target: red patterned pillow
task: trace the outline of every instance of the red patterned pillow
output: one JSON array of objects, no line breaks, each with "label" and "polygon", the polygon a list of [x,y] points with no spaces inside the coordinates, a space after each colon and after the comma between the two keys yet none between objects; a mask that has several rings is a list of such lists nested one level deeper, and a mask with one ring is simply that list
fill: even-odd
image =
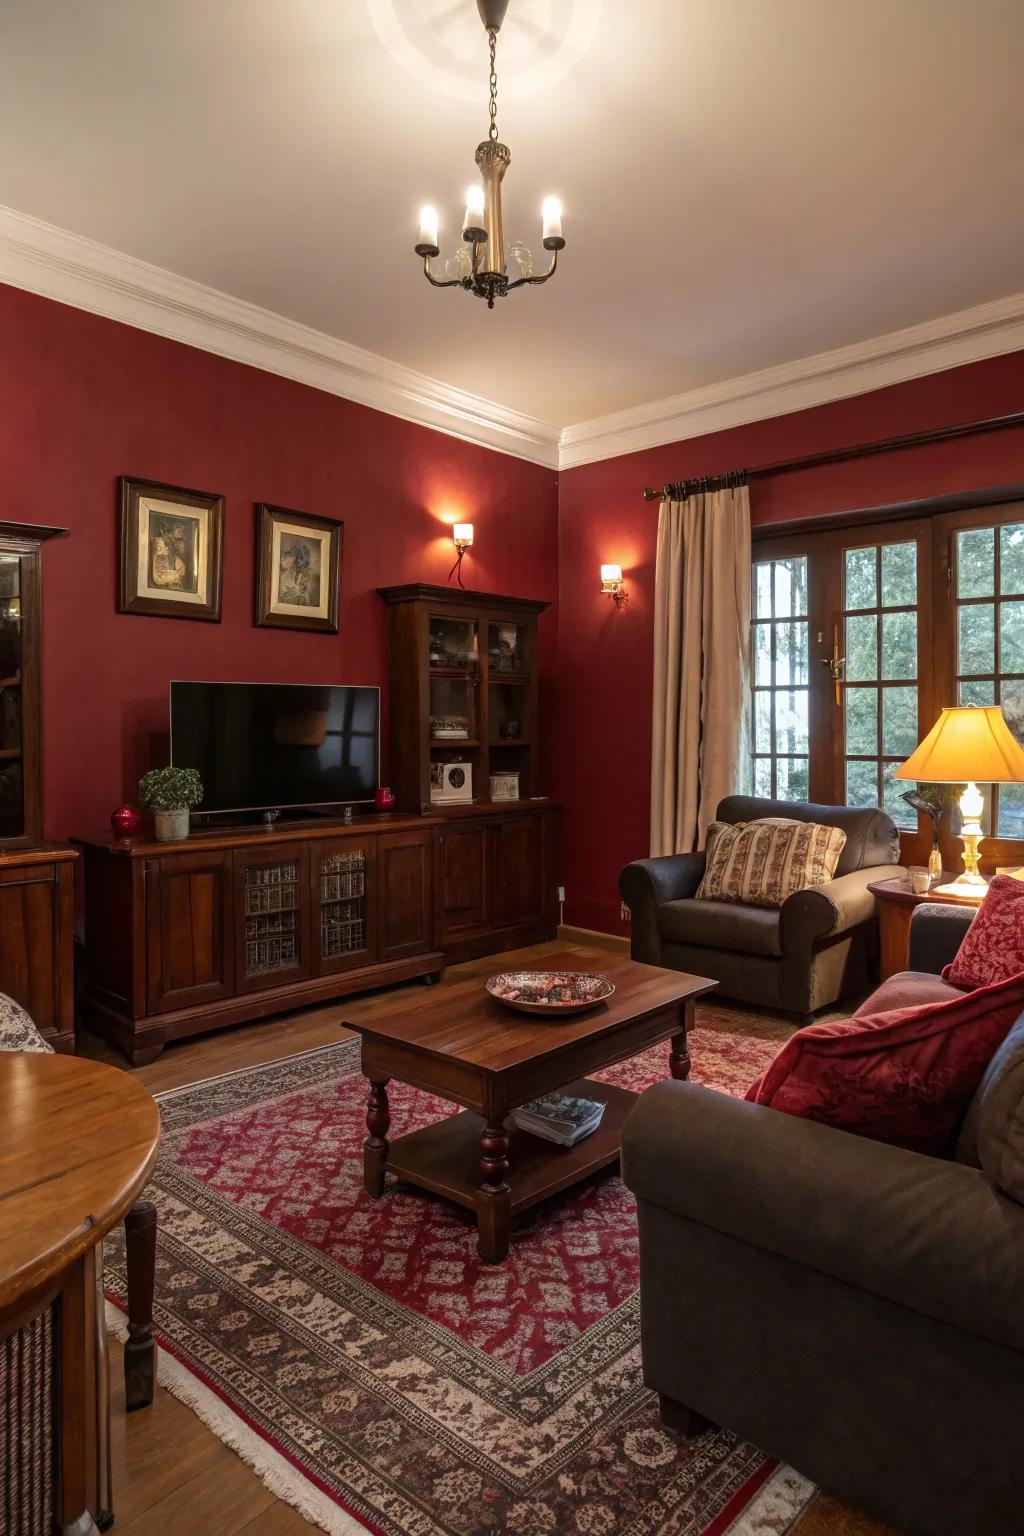
[{"label": "red patterned pillow", "polygon": [[746,1096],[748,1100],[885,1142],[928,1153],[941,1153],[947,1148],[982,1078],[986,1066],[1024,1008],[1024,973],[946,1000],[807,1027],[794,1034]]},{"label": "red patterned pillow", "polygon": [[961,987],[979,987],[1024,971],[1024,881],[1009,875],[1001,875],[993,878],[954,959],[941,973],[944,980]]}]

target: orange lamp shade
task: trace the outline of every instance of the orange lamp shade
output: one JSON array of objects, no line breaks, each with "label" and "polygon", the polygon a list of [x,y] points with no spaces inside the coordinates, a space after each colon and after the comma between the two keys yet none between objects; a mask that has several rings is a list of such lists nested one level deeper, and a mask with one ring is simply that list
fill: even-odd
[{"label": "orange lamp shade", "polygon": [[1001,783],[1024,782],[1024,750],[1012,734],[998,705],[943,708],[938,721],[907,760],[896,771],[895,777],[902,780],[941,783]]}]

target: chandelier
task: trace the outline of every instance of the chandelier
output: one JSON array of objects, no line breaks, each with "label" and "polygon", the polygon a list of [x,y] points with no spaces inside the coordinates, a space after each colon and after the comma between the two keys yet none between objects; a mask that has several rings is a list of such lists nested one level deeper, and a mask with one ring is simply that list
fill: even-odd
[{"label": "chandelier", "polygon": [[[545,198],[542,209],[542,245],[552,256],[546,271],[534,274],[531,251],[517,240],[505,253],[500,186],[511,159],[509,148],[499,141],[496,119],[497,101],[496,40],[510,0],[476,0],[488,38],[490,62],[489,137],[476,148],[475,162],[480,169],[482,184],[468,188],[462,233],[463,241],[454,258],[445,263],[446,276],[438,278],[431,269],[431,260],[439,256],[437,211],[430,204],[420,209],[420,235],[414,251],[423,259],[424,276],[435,287],[460,287],[485,299],[490,310],[495,300],[524,285],[544,283],[556,272],[558,252],[564,247],[560,201],[554,197]],[[518,276],[509,277],[509,260]]]}]

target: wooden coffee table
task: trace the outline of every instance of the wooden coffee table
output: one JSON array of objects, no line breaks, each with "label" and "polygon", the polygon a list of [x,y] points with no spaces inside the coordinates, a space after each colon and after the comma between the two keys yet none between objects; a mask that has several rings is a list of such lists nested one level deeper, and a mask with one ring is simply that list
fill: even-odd
[{"label": "wooden coffee table", "polygon": [[[477,1212],[479,1254],[488,1263],[500,1262],[508,1252],[511,1220],[530,1206],[578,1182],[617,1159],[622,1122],[638,1094],[584,1076],[637,1054],[663,1039],[671,1043],[667,1065],[675,1079],[689,1075],[687,1036],[697,998],[718,985],[710,979],[649,966],[600,952],[584,956],[578,951],[545,955],[537,970],[601,970],[617,988],[606,1004],[561,1020],[521,1015],[488,996],[482,974],[442,983],[429,994],[403,992],[385,1015],[344,1025],[362,1035],[362,1070],[370,1084],[364,1163],[365,1188],[374,1197],[383,1195],[386,1172]],[[562,1148],[505,1124],[511,1109],[554,1089],[603,1100],[607,1107],[599,1129],[571,1148]],[[390,1117],[387,1086],[392,1078],[466,1106],[465,1111],[389,1142]]]}]

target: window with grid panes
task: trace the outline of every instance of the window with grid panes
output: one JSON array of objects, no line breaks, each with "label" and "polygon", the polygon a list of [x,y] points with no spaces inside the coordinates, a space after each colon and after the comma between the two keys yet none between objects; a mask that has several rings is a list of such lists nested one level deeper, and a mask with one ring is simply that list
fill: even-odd
[{"label": "window with grid panes", "polygon": [[806,556],[756,561],[753,574],[752,629],[752,725],[754,794],[771,798],[798,800],[809,798],[809,667],[808,560]]},{"label": "window with grid panes", "polygon": [[[935,722],[943,704],[1000,704],[1011,730],[1024,744],[1024,505],[1012,503],[824,532],[771,534],[754,553],[752,616],[752,701],[754,793],[779,797],[884,807],[905,833],[918,830],[917,818],[900,797],[911,785],[895,779],[895,771]],[[990,868],[1024,862],[1024,785],[982,786]],[[955,816],[944,821],[943,848],[948,867],[959,867]],[[927,843],[912,856],[924,858]]]},{"label": "window with grid panes", "polygon": [[[1000,525],[956,529],[953,537],[952,580],[956,701],[961,704],[1000,704],[1011,731],[1024,742],[1024,520]],[[1007,839],[1024,839],[1024,785],[1007,784],[985,789],[987,831]]]}]

